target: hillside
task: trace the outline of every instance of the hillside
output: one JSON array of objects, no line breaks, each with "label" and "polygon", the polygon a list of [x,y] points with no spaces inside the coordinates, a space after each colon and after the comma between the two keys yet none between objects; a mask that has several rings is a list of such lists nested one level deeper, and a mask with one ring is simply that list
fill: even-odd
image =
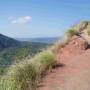
[{"label": "hillside", "polygon": [[33,42],[21,42],[14,39],[1,34],[0,35],[0,75],[4,73],[7,67],[10,67],[8,66],[12,65],[13,62],[16,62],[17,63],[23,60],[23,59],[30,58],[36,54],[37,53],[43,51],[41,50],[47,46],[49,45],[44,43],[39,43],[35,42],[37,43]]},{"label": "hillside", "polygon": [[[80,23],[76,25],[75,25],[68,30],[70,31],[65,34],[66,36],[70,35],[72,37],[69,37],[70,40],[68,42],[65,46],[58,50],[58,52],[56,56],[57,58],[58,66],[52,70],[52,72],[47,73],[47,74],[40,84],[40,86],[38,90],[89,90],[90,88],[90,76],[89,78],[90,74],[90,47],[89,43],[90,39],[89,39],[90,37],[88,32],[90,31],[90,22],[86,21]],[[76,31],[73,31],[74,30]]]},{"label": "hillside", "polygon": [[45,49],[48,45],[49,44],[37,43],[28,43],[27,45],[26,41],[24,44],[24,42],[20,45],[22,46],[17,46],[13,47],[5,48],[0,52],[0,75],[4,73],[7,67],[11,66],[13,62],[16,62],[17,63],[27,58],[31,58],[32,57],[39,52],[41,52],[44,47]]},{"label": "hillside", "polygon": [[21,43],[18,41],[14,39],[1,34],[0,35],[0,49],[6,49],[4,48],[15,47],[20,46]]}]

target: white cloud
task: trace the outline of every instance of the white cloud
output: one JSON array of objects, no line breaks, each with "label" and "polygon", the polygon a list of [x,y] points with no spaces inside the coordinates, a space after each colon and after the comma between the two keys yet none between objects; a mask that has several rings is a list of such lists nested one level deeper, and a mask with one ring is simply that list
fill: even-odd
[{"label": "white cloud", "polygon": [[24,24],[29,23],[32,19],[32,17],[30,16],[23,16],[25,17],[14,18],[16,17],[12,17],[8,18],[11,19],[11,23],[14,24]]}]

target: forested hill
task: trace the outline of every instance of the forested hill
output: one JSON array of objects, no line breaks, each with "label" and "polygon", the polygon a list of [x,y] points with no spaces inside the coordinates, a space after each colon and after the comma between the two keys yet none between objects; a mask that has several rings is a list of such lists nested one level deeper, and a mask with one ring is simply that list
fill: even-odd
[{"label": "forested hill", "polygon": [[0,35],[0,49],[5,49],[6,48],[19,46],[21,45],[21,42],[18,41],[14,39],[1,34]]}]

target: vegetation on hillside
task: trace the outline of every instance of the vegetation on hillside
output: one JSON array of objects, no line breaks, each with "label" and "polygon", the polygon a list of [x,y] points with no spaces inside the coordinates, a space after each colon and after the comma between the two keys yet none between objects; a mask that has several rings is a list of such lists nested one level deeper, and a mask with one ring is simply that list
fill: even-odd
[{"label": "vegetation on hillside", "polygon": [[70,29],[68,30],[67,30],[63,38],[59,40],[52,46],[50,48],[51,51],[57,54],[59,50],[65,46],[70,40],[73,36],[78,35],[79,35],[78,31],[77,31],[74,29]]},{"label": "vegetation on hillside", "polygon": [[4,71],[5,73],[7,69],[5,69],[13,64],[14,63],[12,62],[17,63],[27,58],[30,58],[34,55],[39,52],[41,52],[41,49],[46,47],[47,45],[48,44],[40,43],[28,43],[24,42],[23,45],[22,44],[20,48],[19,46],[15,47],[7,48],[1,51],[0,54],[0,75],[4,73]]},{"label": "vegetation on hillside", "polygon": [[87,30],[87,33],[90,37],[90,30]]},{"label": "vegetation on hillside", "polygon": [[0,90],[36,90],[37,86],[38,83],[43,74],[43,72],[44,74],[46,70],[52,67],[53,64],[55,64],[55,57],[53,53],[49,51],[45,51],[43,52],[42,52],[38,54],[33,58],[28,60],[25,60],[11,67],[10,68],[7,74],[8,75],[6,75],[1,78],[0,85]]},{"label": "vegetation on hillside", "polygon": [[78,31],[77,31],[74,29],[69,29],[67,32],[68,37],[71,37],[75,35],[78,35]]},{"label": "vegetation on hillside", "polygon": [[44,48],[49,45],[48,44],[35,42],[20,42],[11,38],[7,37],[3,35],[0,35],[0,90],[31,90],[35,88],[36,88],[36,84],[39,79],[40,78],[42,73],[43,73],[45,69],[49,68],[49,66],[51,66],[52,62],[51,64],[50,59],[53,63],[54,59],[54,58],[52,54],[47,52],[43,53],[45,52],[39,54],[33,58],[32,57],[37,53],[41,52],[43,48]]},{"label": "vegetation on hillside", "polygon": [[0,51],[6,48],[14,47],[21,46],[21,42],[18,41],[12,38],[5,36],[1,34],[0,35]]}]

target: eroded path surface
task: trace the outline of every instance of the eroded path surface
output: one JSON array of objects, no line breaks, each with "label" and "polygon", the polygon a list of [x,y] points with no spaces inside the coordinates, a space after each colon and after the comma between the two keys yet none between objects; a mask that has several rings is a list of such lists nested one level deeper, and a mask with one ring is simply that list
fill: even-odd
[{"label": "eroded path surface", "polygon": [[60,51],[57,55],[57,59],[58,63],[62,63],[63,64],[62,67],[58,67],[52,70],[52,72],[48,73],[45,77],[40,84],[40,88],[39,86],[38,90],[90,90],[90,49],[85,50],[87,49],[85,49],[84,41],[80,38],[76,38],[74,39],[65,47],[60,50]]}]

